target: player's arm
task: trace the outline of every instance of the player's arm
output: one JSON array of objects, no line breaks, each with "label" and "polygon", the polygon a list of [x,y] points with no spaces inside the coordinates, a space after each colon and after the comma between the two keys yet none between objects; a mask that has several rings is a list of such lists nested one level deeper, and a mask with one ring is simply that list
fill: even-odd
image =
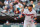
[{"label": "player's arm", "polygon": [[34,19],[35,25],[37,22],[36,23],[37,18],[37,14],[35,10],[34,15]]},{"label": "player's arm", "polygon": [[26,11],[25,9],[21,15],[17,17],[17,19],[20,18],[24,17],[26,13]]},{"label": "player's arm", "polygon": [[15,19],[16,20],[20,18],[24,17],[24,14],[21,14],[21,15],[13,19]]},{"label": "player's arm", "polygon": [[[34,17],[34,19],[35,20],[37,19],[37,14],[35,10],[34,12],[34,16],[33,15],[32,18]],[[37,22],[35,21],[33,21],[32,19],[32,22]]]},{"label": "player's arm", "polygon": [[19,16],[14,19],[18,19],[24,17],[26,13],[25,12],[24,10],[23,13]]},{"label": "player's arm", "polygon": [[34,18],[36,21],[37,15],[36,10],[34,14]]}]

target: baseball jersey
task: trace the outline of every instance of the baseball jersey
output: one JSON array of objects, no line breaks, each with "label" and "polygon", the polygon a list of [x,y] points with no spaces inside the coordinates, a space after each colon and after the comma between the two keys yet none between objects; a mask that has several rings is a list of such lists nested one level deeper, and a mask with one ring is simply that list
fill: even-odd
[{"label": "baseball jersey", "polygon": [[34,18],[32,17],[36,17],[36,11],[32,9],[31,13],[28,9],[25,9],[23,13],[24,15],[25,13],[25,20],[30,21]]}]

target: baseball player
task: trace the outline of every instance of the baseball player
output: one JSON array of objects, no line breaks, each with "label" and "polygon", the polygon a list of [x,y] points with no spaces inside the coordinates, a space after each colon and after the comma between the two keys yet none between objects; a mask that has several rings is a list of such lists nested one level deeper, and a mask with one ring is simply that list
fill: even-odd
[{"label": "baseball player", "polygon": [[[33,18],[36,18],[37,14],[36,16],[36,11],[32,9],[33,5],[29,5],[28,8],[29,9],[24,10],[24,11],[20,17],[20,18],[24,16],[25,16],[24,25],[24,27],[36,27],[34,23]],[[19,18],[18,16],[17,19]]]},{"label": "baseball player", "polygon": [[36,19],[37,14],[36,16],[36,11],[31,8],[34,6],[30,5],[29,5],[27,10],[24,10],[23,14],[25,15],[24,26],[25,27],[36,27],[33,20],[34,16]]}]

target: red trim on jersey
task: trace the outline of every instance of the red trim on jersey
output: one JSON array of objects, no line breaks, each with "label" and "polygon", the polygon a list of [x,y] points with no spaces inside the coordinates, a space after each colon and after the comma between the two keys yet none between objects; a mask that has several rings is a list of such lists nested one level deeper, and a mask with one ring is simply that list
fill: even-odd
[{"label": "red trim on jersey", "polygon": [[25,14],[28,16],[35,15],[33,14]]},{"label": "red trim on jersey", "polygon": [[21,13],[28,16],[35,15],[33,14],[27,14]]}]

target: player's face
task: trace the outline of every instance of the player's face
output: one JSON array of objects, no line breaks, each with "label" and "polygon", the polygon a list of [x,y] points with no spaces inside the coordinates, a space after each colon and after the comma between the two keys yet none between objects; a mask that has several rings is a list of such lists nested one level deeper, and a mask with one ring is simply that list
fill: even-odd
[{"label": "player's face", "polygon": [[28,8],[29,10],[33,8],[29,6]]}]

